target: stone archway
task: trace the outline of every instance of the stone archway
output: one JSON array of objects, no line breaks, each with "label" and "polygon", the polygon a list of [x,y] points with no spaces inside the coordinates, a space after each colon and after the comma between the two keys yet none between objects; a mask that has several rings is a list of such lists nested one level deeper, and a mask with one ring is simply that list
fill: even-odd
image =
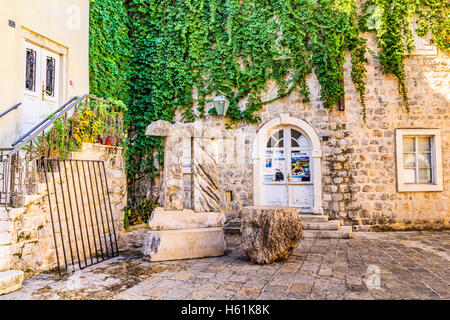
[{"label": "stone archway", "polygon": [[321,158],[322,156],[320,140],[318,135],[314,129],[306,122],[298,118],[292,117],[288,114],[281,114],[276,118],[271,120],[264,124],[258,131],[255,139],[253,143],[252,155],[254,184],[254,205],[263,205],[263,188],[265,153],[267,141],[274,129],[285,126],[295,128],[302,132],[308,139],[311,145],[311,150],[310,154],[311,160],[312,200],[312,212],[315,214],[323,214],[322,201],[322,175]]}]

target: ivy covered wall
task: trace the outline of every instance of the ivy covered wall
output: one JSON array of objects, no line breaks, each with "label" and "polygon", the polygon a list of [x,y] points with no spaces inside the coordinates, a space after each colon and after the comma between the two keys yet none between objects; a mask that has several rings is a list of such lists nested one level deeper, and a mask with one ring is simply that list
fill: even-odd
[{"label": "ivy covered wall", "polygon": [[[343,68],[345,53],[350,52],[352,66],[351,77],[360,98],[361,107],[365,118],[365,97],[366,57],[371,54],[380,61],[384,73],[395,75],[404,106],[408,109],[408,97],[405,82],[404,60],[407,53],[413,50],[411,22],[417,18],[419,27],[417,33],[422,36],[430,32],[436,45],[443,50],[449,50],[450,4],[445,0],[369,0],[360,2],[355,0],[126,0],[91,0],[91,92],[104,97],[113,96],[126,100],[129,105],[127,120],[130,127],[130,137],[127,154],[128,176],[133,180],[157,174],[153,156],[161,158],[161,139],[145,137],[145,129],[150,122],[159,119],[172,120],[177,111],[182,112],[185,121],[191,121],[208,113],[215,114],[215,109],[206,110],[207,99],[217,94],[225,94],[230,102],[227,120],[230,127],[237,121],[259,122],[258,111],[265,104],[287,96],[293,92],[299,92],[307,103],[310,95],[306,80],[311,73],[315,74],[321,86],[321,100],[331,110],[344,95]],[[278,96],[269,101],[261,101],[261,95],[270,79],[278,84]],[[375,31],[379,50],[377,54],[366,49],[366,40],[361,35],[367,31]]]},{"label": "ivy covered wall", "polygon": [[126,103],[130,103],[130,89],[128,77],[128,71],[131,55],[131,43],[128,35],[129,31],[127,26],[128,16],[122,0],[90,0],[89,31],[89,53],[90,93],[106,99],[121,100]]}]

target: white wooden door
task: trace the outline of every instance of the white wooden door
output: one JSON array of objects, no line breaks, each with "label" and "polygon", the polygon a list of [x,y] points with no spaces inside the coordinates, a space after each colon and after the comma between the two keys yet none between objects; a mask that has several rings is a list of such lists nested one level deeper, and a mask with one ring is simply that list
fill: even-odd
[{"label": "white wooden door", "polygon": [[313,189],[311,149],[311,143],[307,137],[295,128],[284,126],[272,131],[268,139],[265,151],[265,158],[263,172],[264,177],[263,182],[263,190],[262,195],[263,205],[276,205],[296,207],[302,212],[312,212],[313,204]]},{"label": "white wooden door", "polygon": [[59,55],[29,42],[25,42],[25,49],[23,54],[24,62],[24,87],[23,104],[21,107],[22,117],[20,133],[23,134],[25,133],[57,109],[60,103],[59,98],[60,86],[59,82],[60,64],[60,59]]}]

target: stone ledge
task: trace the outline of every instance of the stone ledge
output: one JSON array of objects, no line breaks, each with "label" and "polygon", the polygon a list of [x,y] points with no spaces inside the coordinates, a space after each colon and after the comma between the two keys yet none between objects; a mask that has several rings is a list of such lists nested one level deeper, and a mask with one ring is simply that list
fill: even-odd
[{"label": "stone ledge", "polygon": [[196,229],[173,230],[155,231],[149,231],[146,236],[143,247],[143,253],[146,259],[152,261],[161,261],[185,259],[219,256],[223,255],[227,246],[224,236],[224,232],[222,228],[198,228]]},{"label": "stone ledge", "polygon": [[22,286],[24,275],[23,271],[13,270],[8,270],[10,271],[6,271],[0,272],[0,295],[12,292],[13,291],[19,290]]},{"label": "stone ledge", "polygon": [[300,214],[300,216],[302,220],[302,222],[306,223],[307,222],[327,222],[328,220],[328,216],[326,215],[320,215],[304,214]]},{"label": "stone ledge", "polygon": [[303,230],[339,230],[340,226],[340,221],[338,220],[329,220],[331,221],[321,222],[303,222]]},{"label": "stone ledge", "polygon": [[226,219],[224,213],[220,212],[195,212],[192,210],[185,209],[181,211],[166,211],[161,207],[157,207],[150,217],[148,225],[150,229],[154,231],[163,230],[173,230],[205,228],[223,227]]},{"label": "stone ledge", "polygon": [[340,239],[348,239],[352,237],[352,227],[350,226],[343,226],[338,230],[303,230],[303,237],[306,238],[321,238]]}]

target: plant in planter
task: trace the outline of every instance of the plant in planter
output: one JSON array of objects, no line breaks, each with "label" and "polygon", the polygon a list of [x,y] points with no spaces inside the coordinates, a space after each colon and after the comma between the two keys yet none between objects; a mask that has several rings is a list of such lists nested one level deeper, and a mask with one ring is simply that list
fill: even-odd
[{"label": "plant in planter", "polygon": [[134,201],[124,208],[124,224],[132,225],[136,225],[144,223],[147,223],[150,216],[153,211],[158,205],[157,200],[153,199],[148,199],[144,197],[140,197]]},{"label": "plant in planter", "polygon": [[72,133],[73,139],[75,140],[78,147],[81,147],[82,143],[85,142],[93,143],[97,142],[100,132],[100,123],[94,112],[90,108],[85,106],[86,107],[78,109],[72,118],[72,124],[73,128]]},{"label": "plant in planter", "polygon": [[123,121],[122,116],[122,112],[126,109],[125,104],[121,101],[112,100],[105,102],[101,101],[97,101],[95,108],[95,112],[99,120],[100,126],[99,130],[101,133],[101,137],[97,140],[101,143],[105,145],[118,146],[120,140],[123,134],[123,129],[122,125]]}]

